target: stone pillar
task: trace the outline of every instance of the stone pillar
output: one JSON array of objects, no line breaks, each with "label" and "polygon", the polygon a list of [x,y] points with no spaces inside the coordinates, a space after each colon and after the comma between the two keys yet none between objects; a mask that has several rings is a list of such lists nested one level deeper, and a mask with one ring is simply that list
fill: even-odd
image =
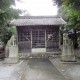
[{"label": "stone pillar", "polygon": [[12,35],[12,38],[9,40],[7,45],[9,49],[9,57],[5,58],[5,63],[15,63],[19,62],[18,50],[18,46],[11,43],[15,43],[13,42],[15,39],[14,40]]},{"label": "stone pillar", "polygon": [[64,33],[63,36],[63,44],[62,49],[61,60],[64,61],[76,61],[74,52],[73,43],[71,40],[71,39],[68,38],[68,34],[66,33]]}]

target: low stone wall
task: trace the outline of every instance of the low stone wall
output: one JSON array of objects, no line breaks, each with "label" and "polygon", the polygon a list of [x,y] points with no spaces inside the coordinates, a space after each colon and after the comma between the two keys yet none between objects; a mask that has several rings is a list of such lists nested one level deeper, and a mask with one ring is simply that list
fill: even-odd
[{"label": "low stone wall", "polygon": [[23,52],[23,56],[22,54],[18,57],[22,59],[23,59],[36,58],[52,58],[60,56],[61,52],[62,51],[57,51],[59,52],[54,52],[42,53],[35,53],[37,54],[33,53],[27,53],[25,56]]}]

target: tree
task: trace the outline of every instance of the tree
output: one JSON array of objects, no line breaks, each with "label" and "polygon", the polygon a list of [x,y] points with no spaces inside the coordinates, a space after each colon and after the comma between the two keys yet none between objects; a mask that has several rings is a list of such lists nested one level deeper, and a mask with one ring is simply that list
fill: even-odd
[{"label": "tree", "polygon": [[53,0],[54,4],[58,4],[56,5],[61,6],[63,1],[61,0]]},{"label": "tree", "polygon": [[78,47],[77,38],[78,40],[77,31],[80,27],[80,0],[54,0],[57,5],[58,3],[59,9],[59,15],[63,17],[63,19],[65,19],[67,23],[66,27],[67,26],[70,30],[72,28],[74,32],[74,34],[72,34],[73,44],[74,42],[74,48],[77,48]]},{"label": "tree", "polygon": [[15,0],[0,0],[0,37],[1,41],[3,41],[6,45],[7,43],[7,42],[10,38],[12,34],[12,32],[8,30],[11,30],[9,29],[10,25],[9,24],[12,19],[17,18],[18,18],[19,14],[20,12],[21,14],[21,11],[17,9],[14,9],[10,6],[15,5]]}]

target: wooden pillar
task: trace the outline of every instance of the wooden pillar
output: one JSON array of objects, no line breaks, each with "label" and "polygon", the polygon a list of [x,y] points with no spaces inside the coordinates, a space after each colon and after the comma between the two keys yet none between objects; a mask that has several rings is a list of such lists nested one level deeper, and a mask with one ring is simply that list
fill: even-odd
[{"label": "wooden pillar", "polygon": [[16,26],[16,40],[17,44],[16,42],[17,50],[17,55],[19,59],[19,50],[18,43],[19,45],[18,40],[18,36],[19,36],[18,32],[18,28]]},{"label": "wooden pillar", "polygon": [[31,31],[31,54],[32,52],[32,29]]},{"label": "wooden pillar", "polygon": [[60,29],[62,27],[59,27],[59,48],[61,51],[61,40]]},{"label": "wooden pillar", "polygon": [[46,37],[46,29],[45,31],[45,48],[47,48],[47,44]]}]

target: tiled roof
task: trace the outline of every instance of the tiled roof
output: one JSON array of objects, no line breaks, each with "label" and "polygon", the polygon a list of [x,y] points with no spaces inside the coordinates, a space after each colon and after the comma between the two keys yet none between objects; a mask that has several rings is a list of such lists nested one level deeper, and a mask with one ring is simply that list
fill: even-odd
[{"label": "tiled roof", "polygon": [[11,21],[11,25],[17,26],[21,26],[34,25],[62,25],[67,23],[60,17],[46,16],[48,17],[42,16],[24,16],[18,19],[15,19]]}]

